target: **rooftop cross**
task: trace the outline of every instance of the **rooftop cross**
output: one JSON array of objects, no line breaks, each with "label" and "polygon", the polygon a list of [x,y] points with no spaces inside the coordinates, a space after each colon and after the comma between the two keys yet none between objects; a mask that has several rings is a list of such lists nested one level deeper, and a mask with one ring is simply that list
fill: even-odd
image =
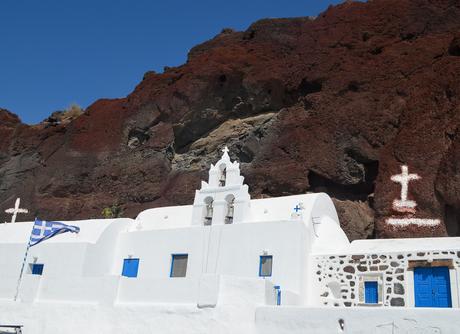
[{"label": "rooftop cross", "polygon": [[227,146],[225,146],[222,150],[222,151],[224,154],[228,154],[229,152],[229,150]]},{"label": "rooftop cross", "polygon": [[391,180],[401,184],[401,199],[395,199],[393,202],[393,207],[396,211],[405,212],[411,212],[415,210],[416,205],[417,205],[415,201],[409,200],[407,199],[408,191],[408,185],[410,181],[420,179],[419,174],[408,174],[408,166],[404,165],[401,168],[401,174],[391,176]]},{"label": "rooftop cross", "polygon": [[16,219],[18,213],[28,213],[28,210],[26,209],[20,208],[20,198],[17,198],[15,204],[15,206],[16,207],[5,210],[5,213],[9,214],[13,214],[12,215],[11,223],[15,223]]}]

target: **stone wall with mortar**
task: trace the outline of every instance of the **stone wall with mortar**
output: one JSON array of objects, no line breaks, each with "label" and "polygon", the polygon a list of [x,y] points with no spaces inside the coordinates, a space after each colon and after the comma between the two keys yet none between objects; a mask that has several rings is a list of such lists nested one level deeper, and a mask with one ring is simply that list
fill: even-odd
[{"label": "stone wall with mortar", "polygon": [[364,285],[366,281],[378,281],[378,305],[387,306],[408,306],[408,289],[413,289],[413,283],[408,278],[407,271],[413,271],[413,267],[420,266],[429,266],[446,265],[456,268],[460,268],[460,250],[449,250],[445,251],[401,252],[339,255],[328,255],[314,256],[316,280],[319,287],[320,301],[323,306],[341,306],[350,307],[364,304]]}]

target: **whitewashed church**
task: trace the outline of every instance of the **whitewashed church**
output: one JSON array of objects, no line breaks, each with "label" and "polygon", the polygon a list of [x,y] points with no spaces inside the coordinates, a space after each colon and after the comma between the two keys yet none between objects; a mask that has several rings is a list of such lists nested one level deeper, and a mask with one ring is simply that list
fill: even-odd
[{"label": "whitewashed church", "polygon": [[[274,333],[325,333],[460,333],[460,238],[434,238],[349,241],[340,226],[335,207],[327,194],[321,193],[252,200],[237,163],[230,160],[228,150],[224,149],[223,157],[209,169],[209,178],[196,193],[193,205],[157,208],[141,212],[136,219],[118,219],[63,222],[80,227],[80,232],[62,234],[31,247],[24,262],[24,256],[34,222],[0,224],[0,333],[19,332],[30,334],[94,333]],[[403,166],[402,174],[392,180],[402,184],[401,199],[394,202],[394,207],[414,210],[416,204],[407,198],[407,183],[415,178]],[[389,220],[387,224],[437,224],[437,220],[418,220],[412,217],[407,219]],[[20,279],[20,273],[23,262],[26,270]]]}]

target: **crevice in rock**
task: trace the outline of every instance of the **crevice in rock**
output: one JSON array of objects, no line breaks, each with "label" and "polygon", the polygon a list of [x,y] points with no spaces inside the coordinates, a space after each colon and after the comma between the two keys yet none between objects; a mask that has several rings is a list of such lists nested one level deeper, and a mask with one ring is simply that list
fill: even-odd
[{"label": "crevice in rock", "polygon": [[380,47],[376,47],[369,51],[372,55],[378,55],[382,53],[383,51],[383,47],[379,46]]},{"label": "crevice in rock", "polygon": [[242,146],[236,153],[236,155],[238,159],[239,162],[244,163],[251,163],[254,158],[254,154],[252,151],[248,150],[247,150],[245,146]]},{"label": "crevice in rock", "polygon": [[460,56],[460,36],[456,36],[458,37],[453,38],[448,48],[448,51],[449,55],[454,56]]},{"label": "crevice in rock", "polygon": [[128,136],[128,140],[127,144],[129,148],[135,148],[141,145],[145,142],[150,138],[150,135],[148,134],[148,130],[136,127],[130,130]]},{"label": "crevice in rock", "polygon": [[415,39],[417,37],[415,33],[407,32],[404,32],[400,33],[400,36],[401,40],[405,41],[409,41]]},{"label": "crevice in rock", "polygon": [[299,85],[294,89],[285,91],[284,107],[289,107],[295,105],[300,100],[298,99],[306,96],[310,94],[317,93],[322,91],[323,87],[322,79],[318,79],[310,80],[306,78],[303,78]]},{"label": "crevice in rock", "polygon": [[358,92],[360,89],[361,83],[360,83],[356,81],[350,81],[347,87],[348,90],[354,92]]},{"label": "crevice in rock", "polygon": [[455,207],[445,203],[444,208],[444,220],[448,236],[452,237],[456,237],[460,236],[460,209],[456,208]]},{"label": "crevice in rock", "polygon": [[310,169],[308,176],[309,186],[309,191],[318,192],[325,192],[332,197],[340,200],[367,201],[369,196],[374,193],[375,186],[375,182],[378,172],[378,161],[372,161],[364,164],[365,170],[365,178],[364,182],[350,185],[344,185],[334,181],[311,170]]},{"label": "crevice in rock", "polygon": [[310,81],[305,78],[304,78],[301,82],[298,88],[298,90],[302,96],[304,96],[313,93],[320,92],[322,89],[322,81],[319,79],[314,80]]}]

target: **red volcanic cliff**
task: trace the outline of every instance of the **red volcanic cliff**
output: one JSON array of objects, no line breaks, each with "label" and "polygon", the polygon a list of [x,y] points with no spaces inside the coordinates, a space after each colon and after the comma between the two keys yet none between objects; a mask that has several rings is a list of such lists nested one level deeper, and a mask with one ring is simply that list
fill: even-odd
[{"label": "red volcanic cliff", "polygon": [[[123,210],[123,215],[133,217],[143,209],[158,206],[190,203],[211,162],[216,161],[224,144],[229,146],[232,158],[240,161],[253,198],[304,193],[308,191],[325,191],[335,199],[345,229],[351,238],[460,235],[460,31],[460,2],[452,0],[374,0],[366,3],[350,2],[330,8],[316,18],[269,19],[256,22],[243,33],[225,29],[215,38],[191,49],[186,65],[167,69],[161,75],[150,71],[130,95],[123,99],[97,101],[79,117],[70,122],[29,126],[22,124],[16,116],[0,109],[0,208],[2,212],[19,196],[31,211],[28,220],[37,215],[45,219],[71,219],[100,217],[103,208],[116,205]],[[418,217],[440,218],[444,223],[437,227],[413,227],[395,229],[385,224],[385,218],[396,214],[391,209],[392,200],[399,196],[400,186],[390,181],[391,175],[399,173],[401,164],[409,164],[409,170],[420,175],[422,179],[411,183],[409,197],[418,202]]]}]

